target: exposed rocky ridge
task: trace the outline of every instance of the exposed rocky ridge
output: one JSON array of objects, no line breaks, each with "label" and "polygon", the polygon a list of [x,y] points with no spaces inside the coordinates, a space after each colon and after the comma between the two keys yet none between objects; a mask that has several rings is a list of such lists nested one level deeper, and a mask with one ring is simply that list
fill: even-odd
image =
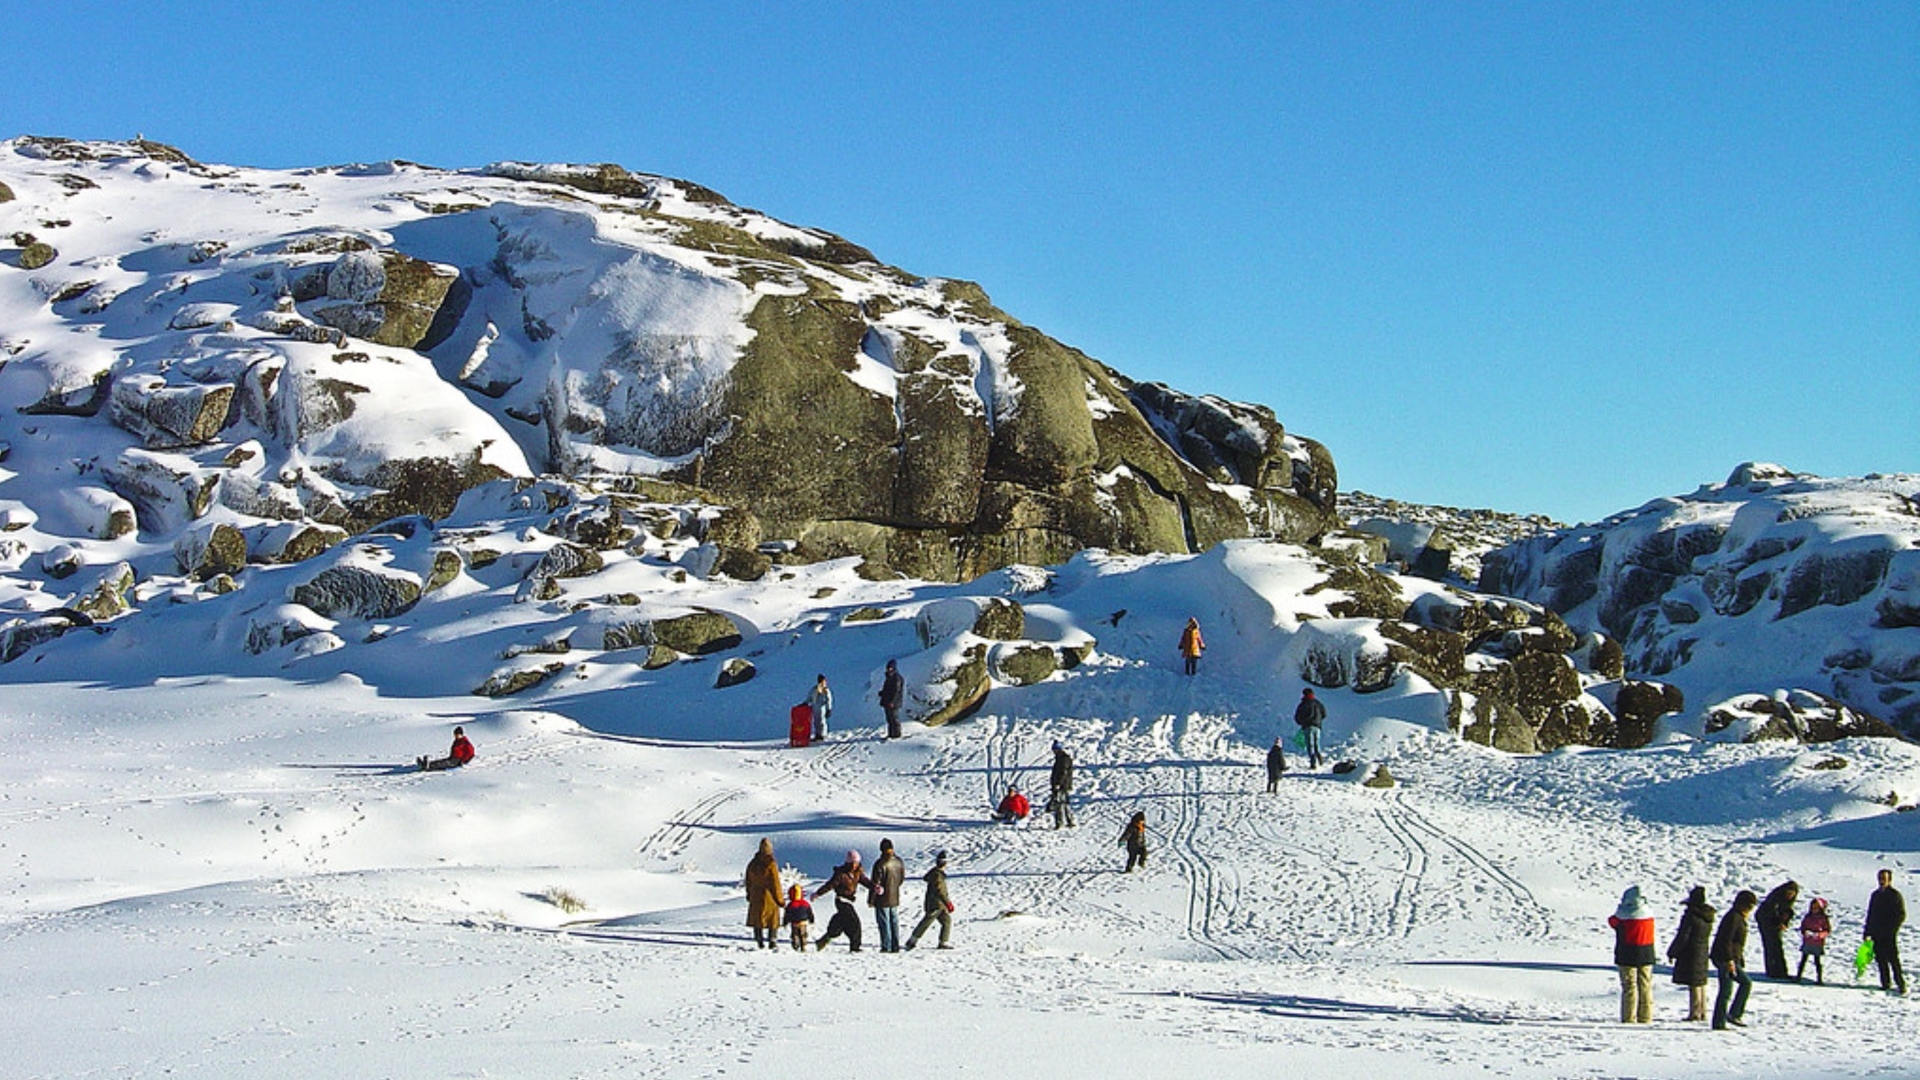
[{"label": "exposed rocky ridge", "polygon": [[1628,671],[1681,683],[1697,698],[1717,700],[1755,689],[1757,668],[1778,685],[1800,685],[1829,695],[1853,710],[1890,720],[1910,732],[1920,731],[1920,598],[1920,475],[1876,475],[1858,479],[1824,479],[1765,464],[1746,463],[1724,482],[1615,515],[1597,524],[1548,532],[1488,554],[1480,588],[1531,599],[1561,613],[1575,627],[1604,632],[1621,643]]},{"label": "exposed rocky ridge", "polygon": [[1409,572],[1433,579],[1472,585],[1478,583],[1483,555],[1545,531],[1565,528],[1564,524],[1542,515],[1413,503],[1349,490],[1339,495],[1340,518],[1347,528],[1387,540],[1387,559]]}]

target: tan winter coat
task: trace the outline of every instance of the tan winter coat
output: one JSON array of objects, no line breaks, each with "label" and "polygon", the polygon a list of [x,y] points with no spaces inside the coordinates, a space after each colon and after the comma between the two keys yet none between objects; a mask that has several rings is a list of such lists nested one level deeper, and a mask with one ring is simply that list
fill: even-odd
[{"label": "tan winter coat", "polygon": [[777,929],[780,925],[784,901],[784,892],[770,841],[763,840],[759,851],[747,867],[745,880],[748,902],[747,926]]}]

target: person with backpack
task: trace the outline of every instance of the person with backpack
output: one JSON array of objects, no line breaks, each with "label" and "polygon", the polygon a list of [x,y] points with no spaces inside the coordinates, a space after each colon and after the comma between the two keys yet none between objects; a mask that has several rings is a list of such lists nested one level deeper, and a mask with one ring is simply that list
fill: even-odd
[{"label": "person with backpack", "polygon": [[1196,618],[1190,616],[1180,636],[1178,648],[1184,662],[1184,673],[1189,676],[1196,674],[1198,660],[1206,647]]},{"label": "person with backpack", "polygon": [[950,949],[951,915],[955,908],[949,896],[946,876],[947,852],[943,850],[936,853],[934,866],[922,877],[926,884],[923,916],[904,945],[905,950],[912,951],[929,927],[937,921],[940,928],[937,949]]},{"label": "person with backpack", "polygon": [[1286,763],[1281,737],[1276,736],[1266,755],[1267,793],[1276,793],[1278,785],[1285,771]]},{"label": "person with backpack", "polygon": [[1705,887],[1695,886],[1688,895],[1674,938],[1667,951],[1667,956],[1673,965],[1673,981],[1689,990],[1689,1006],[1686,1021],[1702,1021],[1707,1019],[1706,991],[1710,968],[1709,951],[1714,928],[1715,908],[1708,903]]},{"label": "person with backpack", "polygon": [[1309,757],[1309,767],[1316,770],[1322,762],[1320,748],[1320,732],[1327,715],[1325,705],[1317,699],[1312,688],[1303,689],[1301,700],[1295,709],[1294,720],[1305,738],[1305,748]]},{"label": "person with backpack", "polygon": [[1652,967],[1654,960],[1655,925],[1652,910],[1642,896],[1638,885],[1626,889],[1615,912],[1607,921],[1615,932],[1614,961],[1619,973],[1621,988],[1620,1023],[1650,1023],[1652,1018]]},{"label": "person with backpack", "polygon": [[1054,829],[1075,826],[1070,804],[1074,773],[1074,763],[1072,757],[1057,739],[1052,745],[1053,757],[1049,781],[1049,797],[1048,808],[1052,816]]},{"label": "person with backpack", "polygon": [[1747,939],[1747,921],[1759,901],[1751,890],[1742,890],[1737,893],[1732,905],[1721,920],[1710,947],[1709,956],[1717,971],[1719,987],[1713,1011],[1712,1030],[1723,1030],[1730,1024],[1736,1027],[1745,1027],[1743,1016],[1753,983],[1745,968],[1745,951]]},{"label": "person with backpack", "polygon": [[904,697],[904,680],[898,670],[896,660],[889,659],[886,664],[882,685],[878,698],[885,717],[887,729],[886,739],[899,739],[902,734],[899,713]]},{"label": "person with backpack", "polygon": [[1784,948],[1784,935],[1793,924],[1799,888],[1797,882],[1789,880],[1768,893],[1755,912],[1755,919],[1762,939],[1765,976],[1770,979],[1783,980],[1789,978]]},{"label": "person with backpack", "polygon": [[445,758],[433,759],[423,755],[417,759],[417,766],[423,771],[442,771],[461,767],[471,762],[476,756],[475,748],[465,735],[462,727],[456,726],[453,732],[453,740],[448,754]]},{"label": "person with backpack", "polygon": [[831,715],[832,707],[832,695],[825,674],[818,674],[816,683],[803,702],[811,708],[813,725],[812,741],[818,742],[824,739],[827,733],[827,722]]},{"label": "person with backpack", "polygon": [[1882,868],[1877,875],[1879,887],[1870,895],[1865,924],[1865,937],[1872,942],[1874,960],[1877,966],[1882,990],[1896,990],[1903,996],[1906,992],[1904,973],[1899,959],[1897,937],[1905,917],[1904,897],[1894,886],[1892,871]]},{"label": "person with backpack", "polygon": [[1822,898],[1816,897],[1811,900],[1806,914],[1800,924],[1802,951],[1794,981],[1803,983],[1805,968],[1810,957],[1815,963],[1817,984],[1824,985],[1823,961],[1826,944],[1832,930],[1827,901]]},{"label": "person with backpack", "polygon": [[776,949],[782,910],[782,887],[777,863],[770,838],[761,838],[756,854],[745,869],[744,881],[748,903],[747,923],[753,931],[756,948]]},{"label": "person with backpack", "polygon": [[858,891],[862,886],[871,887],[872,882],[863,870],[859,853],[849,849],[845,863],[835,867],[828,881],[811,895],[816,898],[831,892],[834,898],[835,910],[829,921],[825,934],[816,942],[816,950],[823,950],[832,939],[843,934],[847,937],[852,952],[861,951],[862,929],[856,907]]},{"label": "person with backpack", "polygon": [[789,889],[788,898],[784,912],[784,921],[789,929],[792,948],[796,951],[804,952],[810,940],[810,927],[813,920],[813,911],[799,884],[792,884]]},{"label": "person with backpack", "polygon": [[900,941],[898,929],[898,909],[905,877],[904,862],[896,855],[891,839],[881,839],[880,856],[871,870],[869,900],[873,909],[882,953],[896,953],[900,951]]},{"label": "person with backpack", "polygon": [[1131,873],[1137,866],[1143,870],[1146,866],[1148,852],[1146,816],[1144,812],[1135,812],[1120,835],[1119,842],[1127,851],[1127,862],[1124,872]]}]

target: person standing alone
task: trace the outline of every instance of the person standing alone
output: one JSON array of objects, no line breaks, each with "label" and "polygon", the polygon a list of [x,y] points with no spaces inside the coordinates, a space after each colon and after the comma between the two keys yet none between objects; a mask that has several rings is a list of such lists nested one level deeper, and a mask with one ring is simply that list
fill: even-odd
[{"label": "person standing alone", "polygon": [[1184,673],[1190,676],[1196,674],[1198,660],[1206,647],[1196,618],[1190,616],[1180,638],[1178,648],[1184,660]]},{"label": "person standing alone", "polygon": [[1882,990],[1894,990],[1903,996],[1906,992],[1904,974],[1898,954],[1897,936],[1905,917],[1904,897],[1892,884],[1893,876],[1889,869],[1881,869],[1877,876],[1879,887],[1871,894],[1866,913],[1865,935],[1872,943]]},{"label": "person standing alone", "polygon": [[884,677],[878,700],[885,716],[888,739],[899,739],[902,733],[899,716],[904,694],[904,680],[898,670],[896,661],[889,659],[886,664]]},{"label": "person standing alone", "polygon": [[1053,757],[1049,783],[1049,801],[1048,808],[1052,816],[1054,829],[1076,825],[1069,805],[1073,784],[1074,764],[1071,755],[1057,739],[1052,745]]},{"label": "person standing alone", "polygon": [[1321,765],[1320,738],[1321,728],[1327,716],[1325,706],[1316,698],[1312,689],[1303,689],[1302,697],[1295,711],[1294,720],[1301,730],[1305,740],[1310,768],[1316,769]]}]

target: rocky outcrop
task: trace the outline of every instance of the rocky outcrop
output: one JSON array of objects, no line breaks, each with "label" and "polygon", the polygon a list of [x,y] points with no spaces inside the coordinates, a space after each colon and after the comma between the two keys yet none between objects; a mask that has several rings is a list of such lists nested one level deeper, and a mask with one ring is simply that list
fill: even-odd
[{"label": "rocky outcrop", "polygon": [[316,321],[377,344],[410,349],[422,344],[459,276],[458,270],[389,251],[353,251],[340,255],[325,274],[325,300],[315,302],[312,315]]},{"label": "rocky outcrop", "polygon": [[1784,690],[1769,694],[1745,694],[1707,708],[1703,727],[1707,734],[1733,737],[1747,743],[1771,740],[1795,741],[1806,744],[1820,744],[1853,737],[1900,738],[1899,732],[1878,718],[1848,707],[1832,697],[1803,690]]},{"label": "rocky outcrop", "polygon": [[115,381],[108,399],[108,419],[143,440],[149,448],[159,449],[206,444],[214,441],[225,425],[235,389],[231,384],[169,386],[163,377],[135,375]]},{"label": "rocky outcrop", "polygon": [[408,611],[418,602],[423,592],[421,580],[412,574],[379,564],[371,559],[356,559],[335,564],[290,590],[290,599],[327,618],[368,620],[391,618]]}]

